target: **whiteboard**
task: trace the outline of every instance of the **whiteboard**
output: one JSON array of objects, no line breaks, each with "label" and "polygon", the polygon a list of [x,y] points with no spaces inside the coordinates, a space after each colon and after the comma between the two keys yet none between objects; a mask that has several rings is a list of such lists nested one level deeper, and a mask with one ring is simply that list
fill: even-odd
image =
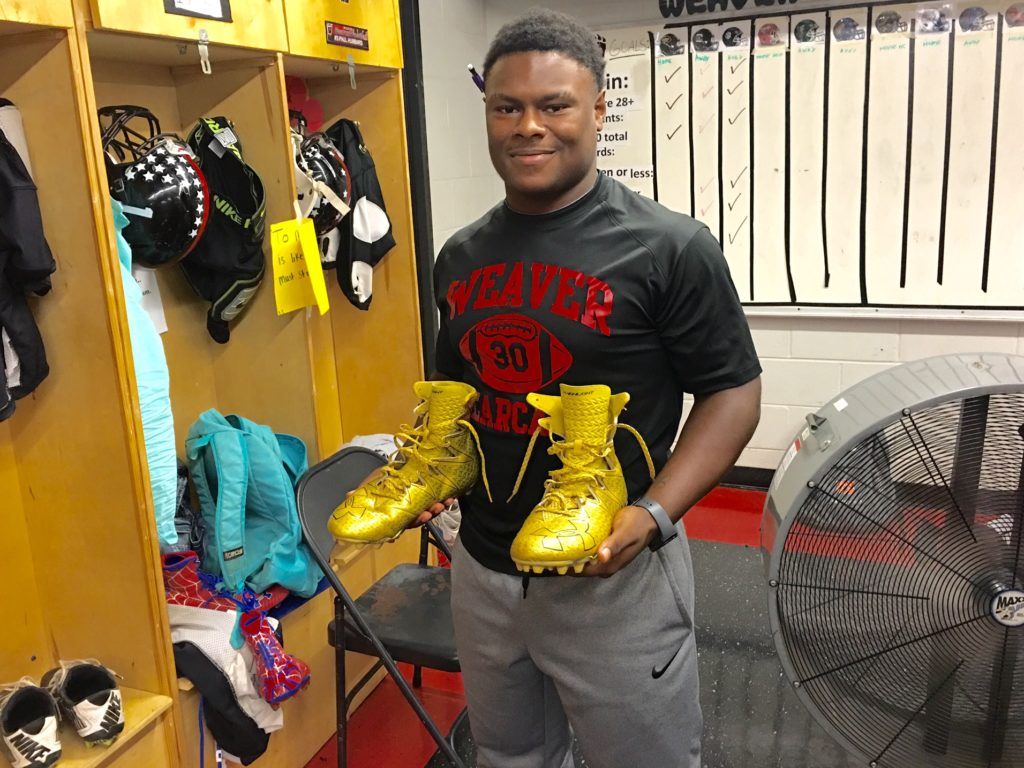
[{"label": "whiteboard", "polygon": [[757,15],[600,31],[606,44],[608,113],[598,148],[598,168],[636,191],[705,223],[720,242],[741,299],[750,314],[779,314],[1024,319],[1024,153],[1019,148],[1024,126],[1024,4],[1013,7],[899,4],[834,7],[813,11],[764,9]]}]

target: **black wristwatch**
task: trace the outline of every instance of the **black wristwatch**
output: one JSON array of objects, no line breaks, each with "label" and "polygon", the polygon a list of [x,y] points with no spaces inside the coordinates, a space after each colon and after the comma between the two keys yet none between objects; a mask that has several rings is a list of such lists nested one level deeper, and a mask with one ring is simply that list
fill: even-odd
[{"label": "black wristwatch", "polygon": [[665,510],[658,502],[644,496],[632,502],[632,506],[643,508],[649,513],[656,523],[658,530],[648,548],[653,552],[663,547],[678,536],[678,530]]}]

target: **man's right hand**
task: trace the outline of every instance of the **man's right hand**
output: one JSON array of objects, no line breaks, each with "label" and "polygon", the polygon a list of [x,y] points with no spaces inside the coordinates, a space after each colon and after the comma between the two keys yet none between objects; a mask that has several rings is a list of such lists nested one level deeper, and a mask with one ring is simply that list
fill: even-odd
[{"label": "man's right hand", "polygon": [[[434,503],[425,510],[406,527],[411,529],[421,526],[438,516],[441,512],[450,507],[456,502],[456,498],[450,498],[443,501],[439,501]],[[378,468],[369,474],[360,485],[361,487],[375,480],[382,472],[382,468]],[[346,496],[351,496],[355,491],[347,492]]]}]

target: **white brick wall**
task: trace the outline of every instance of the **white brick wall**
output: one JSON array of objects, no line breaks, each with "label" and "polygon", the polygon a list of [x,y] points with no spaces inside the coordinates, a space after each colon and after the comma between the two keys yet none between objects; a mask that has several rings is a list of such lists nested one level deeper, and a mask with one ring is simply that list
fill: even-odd
[{"label": "white brick wall", "polygon": [[[775,468],[806,415],[841,391],[892,365],[933,355],[965,351],[1003,351],[1024,354],[1024,324],[958,321],[752,317],[749,324],[764,368],[762,421],[739,463],[744,466]],[[459,228],[476,218],[503,197],[503,188],[488,160],[481,98],[467,76],[466,64],[472,62],[481,70],[487,43],[500,26],[534,4],[517,0],[430,0],[422,9],[428,140],[435,249]],[[545,6],[575,14],[593,26],[620,26],[660,21],[654,0],[626,2],[619,0],[546,0]]]}]

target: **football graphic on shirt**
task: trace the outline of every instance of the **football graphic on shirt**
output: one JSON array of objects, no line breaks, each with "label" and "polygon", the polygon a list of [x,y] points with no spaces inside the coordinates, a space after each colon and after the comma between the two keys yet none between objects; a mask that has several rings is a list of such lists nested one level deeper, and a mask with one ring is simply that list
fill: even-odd
[{"label": "football graphic on shirt", "polygon": [[463,357],[472,364],[483,382],[497,391],[523,394],[536,391],[561,377],[572,365],[573,357],[566,347],[540,323],[526,316],[515,314],[500,314],[476,323],[460,340],[459,349]]}]

